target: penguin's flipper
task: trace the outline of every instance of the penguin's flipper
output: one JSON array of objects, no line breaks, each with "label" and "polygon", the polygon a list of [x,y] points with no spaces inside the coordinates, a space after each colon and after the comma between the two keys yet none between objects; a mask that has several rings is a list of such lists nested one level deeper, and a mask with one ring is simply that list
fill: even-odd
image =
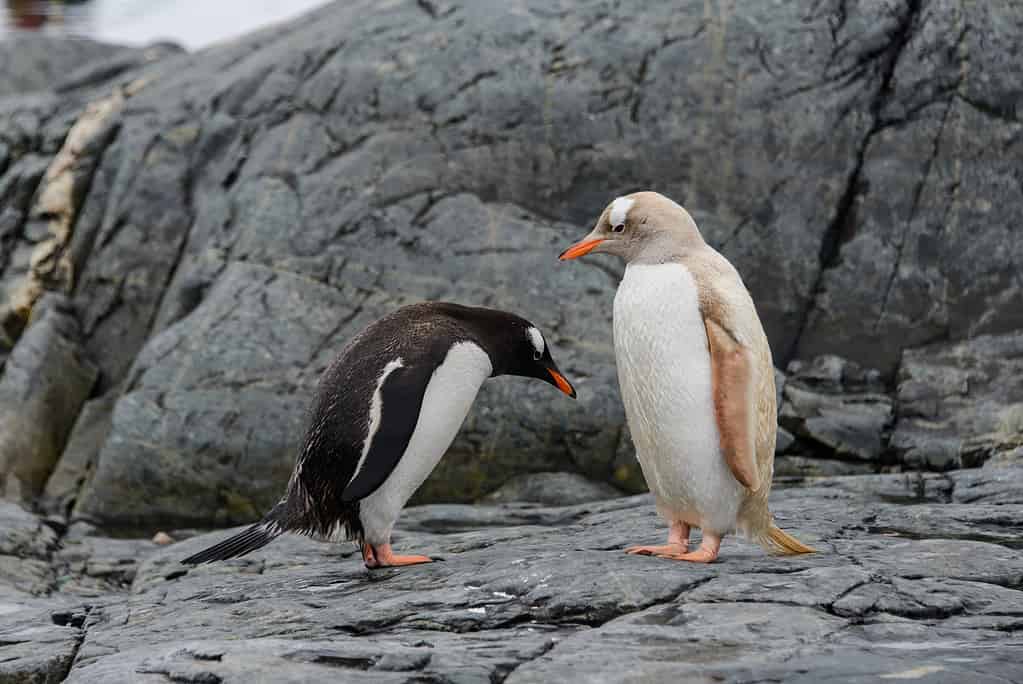
[{"label": "penguin's flipper", "polygon": [[416,428],[427,386],[436,368],[430,364],[398,367],[387,376],[380,388],[380,415],[377,430],[371,437],[370,447],[357,471],[342,493],[342,501],[347,503],[360,500],[368,496],[381,486],[397,465],[404,453]]},{"label": "penguin's flipper", "polygon": [[757,491],[761,485],[755,448],[756,418],[754,394],[754,365],[749,350],[742,346],[719,324],[710,318],[704,318],[711,360],[715,415],[719,431],[721,449],[727,464],[737,481],[752,491]]}]

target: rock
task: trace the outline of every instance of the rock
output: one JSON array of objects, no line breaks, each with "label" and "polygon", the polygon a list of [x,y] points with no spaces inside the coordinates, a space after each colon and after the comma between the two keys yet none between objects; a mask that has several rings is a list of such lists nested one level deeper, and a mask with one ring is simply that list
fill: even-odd
[{"label": "rock", "polygon": [[[661,539],[665,533],[648,494],[558,508],[524,504],[419,506],[407,510],[399,522],[395,548],[425,552],[445,560],[422,566],[367,572],[353,544],[324,543],[291,534],[240,560],[187,568],[177,560],[233,532],[220,530],[161,547],[147,539],[107,539],[79,525],[61,541],[33,542],[45,524],[10,504],[0,506],[0,555],[20,545],[56,578],[33,595],[10,588],[10,578],[0,573],[0,637],[6,643],[1,673],[57,672],[80,684],[113,681],[336,681],[340,679],[547,682],[704,679],[737,683],[764,676],[776,681],[815,681],[821,671],[832,681],[904,678],[923,672],[955,679],[1015,676],[1023,644],[1015,635],[1023,625],[1022,502],[1009,502],[1020,490],[1023,467],[1009,466],[946,475],[933,473],[822,478],[771,493],[778,524],[820,551],[810,556],[774,557],[734,537],[727,537],[719,563],[703,566],[626,555],[623,546]],[[986,497],[971,503],[949,502],[955,475],[997,473],[985,483]]]},{"label": "rock", "polygon": [[[329,5],[268,30],[189,55],[166,46],[133,51],[77,46],[54,48],[52,63],[36,66],[44,40],[4,63],[25,69],[32,92],[0,98],[0,297],[23,281],[38,247],[47,245],[53,218],[32,212],[40,180],[94,106],[125,87],[132,98],[96,140],[71,188],[81,192],[69,241],[61,241],[57,283],[72,284],[88,352],[101,369],[97,392],[116,403],[95,470],[99,479],[78,496],[63,484],[58,503],[115,525],[218,524],[252,519],[284,484],[296,424],[322,358],[313,354],[274,368],[274,388],[229,385],[231,356],[203,361],[205,376],[178,387],[172,367],[153,354],[168,341],[194,335],[241,265],[295,279],[294,291],[325,292],[327,312],[304,302],[296,315],[335,321],[339,345],[357,322],[339,323],[364,298],[367,319],[404,301],[441,298],[513,308],[542,326],[581,391],[572,405],[529,383],[490,382],[454,448],[417,500],[475,500],[513,476],[540,470],[577,473],[633,493],[644,488],[624,427],[611,353],[610,303],[622,266],[603,259],[558,267],[552,256],[583,232],[611,196],[654,186],[690,207],[709,242],[734,262],[752,292],[779,364],[836,354],[890,382],[905,347],[1021,328],[1016,167],[1021,143],[1016,105],[1022,54],[1012,49],[1022,10],[1013,3],[888,2],[740,3],[709,15],[703,3],[651,3],[641,14],[593,0],[563,12],[525,2],[408,3],[389,6],[359,0]],[[783,391],[796,413],[782,419],[797,441],[781,453],[885,466],[889,404],[867,376],[850,399],[828,389],[838,362],[828,361]],[[153,433],[144,495],[118,496],[141,466],[127,464],[127,448]],[[213,428],[231,412],[217,401],[240,399],[249,416],[237,425],[267,434],[265,441]],[[968,433],[962,452],[976,461],[1017,448]],[[234,317],[217,326],[218,334],[273,342],[250,318]],[[255,476],[251,491],[239,492],[229,461],[243,453]],[[18,316],[6,316],[0,362],[21,333]],[[194,493],[172,488],[201,472],[208,478]],[[195,415],[205,442],[179,437]],[[937,445],[929,459],[946,464],[953,460]],[[74,455],[69,472],[92,461]],[[168,351],[181,364],[189,355]]]},{"label": "rock", "polygon": [[856,475],[876,472],[876,468],[873,464],[867,463],[793,454],[782,454],[776,456],[774,464],[774,478],[799,478],[844,475]]},{"label": "rock", "polygon": [[13,604],[4,602],[0,597],[0,640],[3,656],[0,660],[0,682],[42,684],[58,684],[65,681],[84,634],[80,625],[74,626],[66,622],[60,624],[64,616],[70,617],[73,613],[59,610],[55,613],[53,605],[39,601]]},{"label": "rock", "polygon": [[8,499],[29,500],[40,494],[51,471],[58,460],[81,406],[89,395],[97,374],[96,368],[85,358],[78,341],[79,333],[77,322],[60,296],[50,295],[37,305],[33,320],[6,363],[0,385],[0,479],[3,495]]},{"label": "rock", "polygon": [[[797,352],[801,359],[832,352],[893,377],[904,349],[943,340],[1006,332],[1023,326],[1023,289],[1013,276],[1023,263],[1023,248],[1011,237],[1023,214],[1020,203],[1000,201],[1000,187],[1015,175],[1016,160],[1023,152],[1019,115],[1015,114],[1018,86],[997,74],[1003,66],[1023,67],[1023,55],[1009,50],[1023,22],[1023,7],[1009,2],[958,8],[952,2],[904,2],[892,6],[892,20],[897,26],[887,47],[875,52],[863,67],[883,83],[872,104],[868,133],[860,140],[858,163],[847,179],[845,199],[821,251],[823,267]],[[986,79],[963,78],[967,54],[972,73],[992,74]]]},{"label": "rock", "polygon": [[[142,527],[159,522],[220,520],[237,523],[257,517],[277,500],[290,473],[315,375],[313,368],[324,368],[343,340],[337,337],[349,324],[358,330],[382,310],[376,300],[268,268],[237,263],[230,268],[200,308],[156,338],[136,363],[134,382],[114,406],[109,436],[99,454],[95,474],[77,503],[75,515],[110,525]],[[243,488],[232,474],[242,469],[246,474]],[[317,301],[315,308],[300,307],[300,303]]]},{"label": "rock", "polygon": [[76,538],[70,534],[65,537],[61,548],[53,554],[52,561],[56,582],[61,594],[92,598],[108,596],[116,592],[129,590],[135,578],[141,560],[160,546],[152,540],[138,539],[112,539],[93,534],[89,534]]},{"label": "rock", "polygon": [[69,74],[94,61],[108,59],[116,55],[135,52],[129,48],[78,38],[71,40],[64,38],[25,33],[5,37],[0,44],[0,98],[28,92],[51,89]]},{"label": "rock", "polygon": [[18,289],[28,271],[32,245],[23,239],[22,228],[29,214],[32,198],[48,166],[48,161],[45,157],[32,154],[22,154],[0,177],[0,259],[0,348],[7,350],[12,348],[23,331],[26,320],[25,312],[12,310],[9,299]]},{"label": "rock", "polygon": [[181,642],[123,652],[92,663],[75,672],[68,682],[151,681],[207,682],[238,681],[252,677],[255,672],[274,681],[335,682],[349,678],[385,682],[422,681],[490,682],[512,670],[518,663],[539,655],[549,649],[555,640],[542,629],[536,629],[533,635],[511,639],[507,631],[497,630],[467,635],[410,632],[390,639],[363,640],[328,638],[296,641],[282,638],[254,639],[239,643],[231,640]]},{"label": "rock", "polygon": [[[861,500],[898,504],[948,503],[956,500],[952,494],[958,487],[958,481],[942,474],[914,472],[902,474],[887,474],[808,478],[804,482],[785,482],[786,497],[797,500],[804,497],[843,500],[852,505]],[[1012,477],[989,482],[987,494],[1007,496]],[[982,494],[977,500],[987,503]]]},{"label": "rock", "polygon": [[900,371],[898,389],[898,417],[891,443],[903,462],[914,467],[941,470],[965,466],[976,466],[1000,452],[1011,452],[1023,445],[1023,333],[1014,333],[998,336],[984,336],[962,343],[933,345],[905,351]]},{"label": "rock", "polygon": [[47,482],[38,506],[45,512],[66,517],[70,514],[84,484],[94,469],[99,452],[106,440],[110,429],[111,416],[116,399],[112,392],[101,397],[87,401],[82,408],[67,441],[60,460]]},{"label": "rock", "polygon": [[37,517],[28,513],[13,503],[0,501],[0,624],[3,624],[4,604],[7,600],[21,601],[31,596],[48,592],[53,588],[55,580],[54,572],[49,563],[51,555],[58,543],[58,534]]},{"label": "rock", "polygon": [[[877,465],[882,463],[892,411],[892,400],[885,394],[879,373],[863,369],[854,363],[834,356],[821,356],[811,362],[794,361],[790,366],[783,392],[784,399],[779,416],[780,424],[798,438],[809,443],[808,447],[813,455],[827,458],[868,462]],[[832,468],[828,474],[839,474]]]},{"label": "rock", "polygon": [[776,455],[784,454],[792,447],[796,440],[794,436],[784,428],[779,426],[777,431],[776,440],[776,446],[775,451]]},{"label": "rock", "polygon": [[991,468],[985,467],[981,469],[953,472],[948,474],[948,478],[955,485],[950,495],[953,501],[963,503],[1023,503],[1023,472],[1018,468],[1011,467]]},{"label": "rock", "polygon": [[[809,361],[796,359],[788,365],[788,374],[781,386],[787,386],[790,377],[802,386],[821,392],[832,393],[865,392],[883,393],[886,387],[879,371],[862,367],[856,363],[834,355],[821,355]],[[781,373],[775,369],[776,380]]]},{"label": "rock", "polygon": [[517,476],[512,478],[498,489],[484,497],[484,501],[492,503],[513,502],[517,501],[564,506],[619,497],[623,495],[608,484],[592,481],[573,473],[538,473]]},{"label": "rock", "polygon": [[[234,262],[226,268],[199,307],[155,338],[138,357],[127,390],[114,407],[109,435],[99,455],[95,474],[76,506],[75,515],[104,525],[140,528],[169,522],[187,525],[215,520],[226,524],[250,521],[278,500],[289,475],[304,425],[304,414],[319,374],[353,334],[387,311],[409,301],[339,283],[335,286],[262,266]],[[577,459],[567,464],[599,477],[610,472],[615,444],[605,425],[622,412],[606,397],[591,395],[559,420],[549,407],[566,400],[546,385],[500,378],[486,384],[458,438],[420,497],[470,501],[495,488],[520,468]],[[570,377],[578,361],[561,364]],[[235,475],[240,468],[247,474],[241,487]],[[316,307],[301,306],[303,302],[318,302]]]}]

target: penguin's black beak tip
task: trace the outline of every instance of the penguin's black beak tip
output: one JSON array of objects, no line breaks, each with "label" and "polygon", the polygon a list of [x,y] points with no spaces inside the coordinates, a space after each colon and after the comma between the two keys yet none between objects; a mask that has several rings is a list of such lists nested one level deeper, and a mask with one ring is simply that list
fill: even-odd
[{"label": "penguin's black beak tip", "polygon": [[577,396],[576,390],[560,372],[556,369],[548,368],[548,372],[550,373],[552,379],[552,383],[560,390],[571,398],[575,399]]}]

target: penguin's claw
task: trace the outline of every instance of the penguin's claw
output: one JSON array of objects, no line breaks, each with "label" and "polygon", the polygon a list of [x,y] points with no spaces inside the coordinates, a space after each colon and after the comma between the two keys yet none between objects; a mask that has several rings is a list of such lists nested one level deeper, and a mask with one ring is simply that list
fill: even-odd
[{"label": "penguin's claw", "polygon": [[666,544],[668,545],[650,546],[639,545],[629,547],[625,549],[626,553],[632,555],[652,555],[656,556],[669,555],[678,555],[685,554],[688,549],[688,544]]}]

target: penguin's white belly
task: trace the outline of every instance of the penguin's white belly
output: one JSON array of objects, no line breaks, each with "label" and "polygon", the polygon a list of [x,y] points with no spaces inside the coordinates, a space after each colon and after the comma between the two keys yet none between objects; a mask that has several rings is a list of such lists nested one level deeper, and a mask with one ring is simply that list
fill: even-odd
[{"label": "penguin's white belly", "polygon": [[616,294],[614,306],[614,340],[620,386],[630,430],[644,476],[662,515],[720,533],[732,532],[745,491],[732,474],[723,458],[714,410],[710,353],[695,281],[689,271],[682,264],[629,265]]},{"label": "penguin's white belly", "polygon": [[433,374],[426,388],[417,423],[407,448],[394,469],[380,487],[360,502],[360,517],[367,541],[374,545],[388,542],[394,524],[404,505],[434,469],[454,439],[474,401],[483,382],[492,372],[490,358],[482,348],[471,342],[459,342],[452,347],[443,361]]}]

